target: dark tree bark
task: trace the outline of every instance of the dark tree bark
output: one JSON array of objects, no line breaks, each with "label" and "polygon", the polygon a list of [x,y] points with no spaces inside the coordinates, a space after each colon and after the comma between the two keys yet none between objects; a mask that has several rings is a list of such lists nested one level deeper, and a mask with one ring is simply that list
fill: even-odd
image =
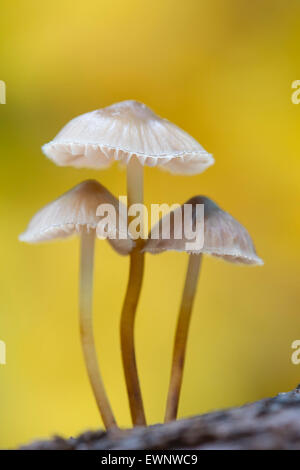
[{"label": "dark tree bark", "polygon": [[134,450],[143,449],[150,450],[185,449],[236,449],[300,449],[300,385],[295,390],[287,393],[282,393],[275,397],[261,400],[241,407],[218,411],[166,424],[159,424],[148,427],[140,427],[129,430],[121,430],[107,433],[103,431],[87,432],[76,438],[65,439],[57,437],[47,441],[38,441],[24,447],[21,449],[57,450]]}]

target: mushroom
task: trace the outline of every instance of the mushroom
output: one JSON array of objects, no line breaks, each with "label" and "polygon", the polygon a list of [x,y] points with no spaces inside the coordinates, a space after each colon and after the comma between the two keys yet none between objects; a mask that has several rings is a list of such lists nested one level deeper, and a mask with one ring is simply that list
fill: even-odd
[{"label": "mushroom", "polygon": [[[82,115],[69,122],[52,141],[43,146],[43,153],[58,165],[99,169],[109,167],[116,159],[127,166],[127,182],[128,208],[135,204],[143,204],[143,166],[159,166],[173,173],[184,174],[191,174],[200,173],[214,163],[213,157],[205,151],[201,145],[188,134],[170,122],[157,116],[153,111],[143,104],[132,100],[128,100],[97,110]],[[145,425],[146,421],[138,376],[134,343],[134,326],[138,302],[141,290],[144,268],[144,255],[141,250],[143,243],[141,236],[137,241],[136,246],[130,256],[130,267],[128,284],[122,311],[120,328],[122,357],[132,419],[134,425]]]},{"label": "mushroom", "polygon": [[[80,252],[80,273],[79,294],[80,328],[81,340],[85,363],[89,378],[98,407],[105,426],[108,429],[117,426],[103,383],[99,369],[93,333],[92,314],[93,283],[94,247],[99,218],[96,214],[97,208],[103,204],[111,204],[118,213],[118,201],[109,191],[96,181],[89,180],[83,182],[43,208],[33,217],[26,230],[19,238],[22,242],[36,243],[69,237],[78,233],[81,241]],[[114,249],[121,254],[129,253],[133,247],[133,242],[129,238],[120,240],[118,236],[114,239],[109,240]],[[104,236],[104,230],[101,235]]]},{"label": "mushroom", "polygon": [[[245,228],[229,214],[223,210],[209,198],[202,196],[196,196],[161,219],[152,229],[149,237],[144,247],[144,251],[154,254],[166,251],[176,251],[189,253],[189,259],[185,283],[178,317],[173,352],[172,365],[165,418],[165,422],[176,420],[183,375],[187,342],[191,316],[202,259],[202,254],[211,255],[232,263],[250,265],[262,265],[263,261],[257,256],[251,237]],[[169,239],[162,237],[162,228],[166,218],[170,225],[170,235]],[[192,227],[183,227],[187,220],[185,216],[189,207],[191,210],[189,216]],[[204,208],[204,219],[203,213],[199,208]],[[194,243],[190,242],[194,236]]]}]

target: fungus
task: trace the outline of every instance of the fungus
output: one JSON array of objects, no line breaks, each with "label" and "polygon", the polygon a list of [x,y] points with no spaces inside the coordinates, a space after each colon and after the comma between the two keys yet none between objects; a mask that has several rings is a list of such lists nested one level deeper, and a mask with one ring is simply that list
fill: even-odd
[{"label": "fungus", "polygon": [[[187,133],[172,123],[156,115],[153,111],[143,104],[135,101],[130,100],[111,105],[105,108],[90,112],[77,117],[68,123],[52,141],[43,146],[43,153],[60,166],[71,166],[79,168],[83,167],[97,169],[108,168],[116,159],[127,166],[127,182],[128,204],[129,209],[133,204],[143,204],[143,166],[158,166],[173,173],[182,174],[191,174],[200,173],[214,163],[213,157],[203,149],[201,145]],[[130,265],[128,285],[122,311],[120,328],[122,357],[126,383],[133,425],[145,425],[146,421],[137,368],[134,341],[134,327],[137,307],[142,285],[144,265],[143,241],[140,237],[130,255]]]},{"label": "fungus", "polygon": [[[31,243],[36,243],[65,238],[77,234],[80,238],[80,271],[79,294],[80,328],[81,341],[85,363],[88,375],[100,414],[107,429],[115,427],[116,423],[104,386],[98,364],[93,332],[92,310],[93,292],[93,281],[94,249],[97,226],[100,218],[96,214],[98,206],[102,204],[112,204],[118,212],[118,201],[109,191],[96,181],[88,180],[78,185],[40,210],[32,219],[26,231],[19,237],[20,241]],[[118,236],[114,239],[109,240],[114,249],[121,254],[127,254],[132,250],[133,244],[131,238],[119,240]]]},{"label": "fungus", "polygon": [[[190,199],[183,205],[173,211],[172,217],[168,214],[157,223],[152,229],[149,237],[144,247],[144,251],[154,254],[166,251],[189,252],[189,259],[185,283],[178,317],[173,352],[172,365],[165,418],[166,422],[176,419],[183,376],[187,342],[191,316],[202,259],[202,254],[211,255],[232,263],[251,265],[262,265],[263,261],[257,256],[252,240],[246,229],[235,219],[207,197],[197,196]],[[201,222],[201,220],[196,220],[201,216],[196,207],[200,204],[204,204],[204,228],[202,220],[201,228],[204,232],[204,244],[195,249],[191,248],[191,239],[185,236],[185,232],[181,226],[179,231],[184,234],[179,238],[176,223],[179,219],[183,225],[185,207],[191,205],[192,225],[197,227],[197,222]],[[162,238],[162,225],[165,217],[169,217],[170,223],[170,239]],[[153,233],[158,234],[157,238],[150,237]]]}]

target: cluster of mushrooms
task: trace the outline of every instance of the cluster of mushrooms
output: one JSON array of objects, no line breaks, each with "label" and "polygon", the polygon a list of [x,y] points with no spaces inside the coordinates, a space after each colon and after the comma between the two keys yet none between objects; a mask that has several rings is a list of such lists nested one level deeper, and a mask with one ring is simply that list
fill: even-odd
[{"label": "cluster of mushrooms", "polygon": [[[43,146],[43,153],[59,166],[72,166],[78,168],[102,169],[108,167],[115,161],[120,161],[127,168],[127,191],[128,205],[120,210],[119,200],[97,181],[91,180],[83,182],[43,208],[33,217],[26,230],[20,237],[22,242],[35,243],[64,238],[77,234],[80,238],[80,281],[79,285],[80,335],[87,373],[105,428],[110,429],[117,425],[103,382],[98,363],[93,332],[92,312],[94,248],[96,238],[106,238],[116,252],[130,257],[129,279],[121,316],[120,332],[122,359],[133,426],[147,425],[138,375],[134,341],[135,318],[143,280],[145,253],[155,254],[170,251],[188,252],[189,260],[175,336],[170,382],[165,417],[165,421],[176,420],[183,375],[188,334],[192,310],[203,254],[212,255],[233,263],[256,265],[264,264],[257,255],[252,240],[244,227],[207,197],[195,196],[174,210],[172,222],[179,213],[183,214],[186,203],[192,207],[191,217],[194,226],[198,216],[197,205],[204,204],[204,242],[201,249],[188,250],[184,234],[180,239],[176,233],[175,225],[171,223],[169,239],[162,237],[163,217],[151,230],[148,236],[133,239],[129,229],[130,214],[128,209],[134,204],[143,204],[143,166],[157,166],[176,174],[199,174],[214,163],[213,157],[192,137],[172,123],[159,117],[143,104],[135,101],[125,101],[80,116],[69,122],[52,141]],[[110,203],[122,219],[125,209],[126,220],[126,234],[122,233],[119,224],[115,224],[113,237],[101,229],[99,207]]]}]

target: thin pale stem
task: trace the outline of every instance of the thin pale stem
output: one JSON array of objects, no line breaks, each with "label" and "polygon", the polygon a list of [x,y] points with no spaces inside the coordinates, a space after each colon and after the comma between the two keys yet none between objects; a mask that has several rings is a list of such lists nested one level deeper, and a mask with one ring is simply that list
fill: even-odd
[{"label": "thin pale stem", "polygon": [[189,258],[188,266],[182,300],[178,318],[174,343],[172,365],[165,418],[165,423],[176,419],[178,410],[181,389],[183,377],[186,352],[189,329],[192,311],[201,264],[202,258],[202,254],[198,255],[190,255]]},{"label": "thin pale stem", "polygon": [[[144,254],[140,252],[143,243],[142,239],[137,239],[135,247],[130,256],[130,267],[128,284],[121,317],[120,331],[121,339],[121,348],[123,365],[132,420],[134,426],[139,425],[146,425],[146,420],[143,403],[137,368],[134,337],[134,332],[136,313],[138,303],[141,291],[144,269]],[[132,158],[127,168],[127,179],[128,207],[135,203],[143,204],[143,168],[137,159]]]},{"label": "thin pale stem", "polygon": [[85,363],[88,375],[98,408],[106,429],[116,427],[116,422],[105,390],[98,363],[94,338],[93,331],[92,309],[93,301],[93,277],[94,257],[95,235],[95,229],[89,232],[83,231],[81,235],[80,286],[79,290],[80,294],[79,306],[80,304],[80,328],[81,340]]}]

